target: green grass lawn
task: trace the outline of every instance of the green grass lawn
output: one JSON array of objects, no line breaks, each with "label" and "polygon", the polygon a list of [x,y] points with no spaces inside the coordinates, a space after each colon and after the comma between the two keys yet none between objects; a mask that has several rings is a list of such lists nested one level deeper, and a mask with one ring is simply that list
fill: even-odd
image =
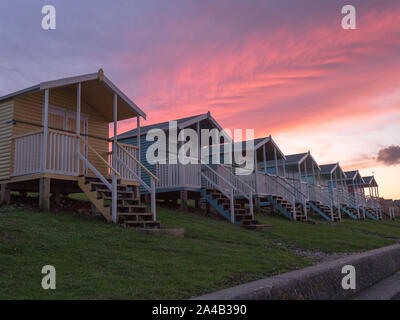
[{"label": "green grass lawn", "polygon": [[[400,222],[346,222],[339,224],[321,224],[295,223],[276,217],[258,216],[261,222],[271,224],[274,228],[260,232],[249,231],[230,224],[222,219],[158,208],[158,218],[165,228],[185,228],[185,238],[179,238],[168,235],[156,234],[148,235],[103,222],[100,218],[85,218],[70,214],[39,213],[31,210],[1,207],[0,215],[0,299],[181,299],[194,296],[310,265],[313,261],[292,253],[287,246],[310,250],[321,250],[327,252],[349,252],[366,250],[392,244],[396,234],[400,238]],[[41,267],[47,264],[54,265],[57,273],[57,289],[53,291],[41,289]]]},{"label": "green grass lawn", "polygon": [[[273,225],[273,229],[263,232],[266,238],[306,250],[320,250],[328,253],[335,252],[356,252],[368,250],[392,244],[395,242],[383,237],[393,236],[392,229],[396,225],[400,225],[397,221],[376,222],[374,221],[351,221],[347,219],[343,219],[341,223],[322,222],[318,221],[316,224],[306,223],[295,223],[285,219],[276,218],[265,216],[258,216],[257,219],[262,223]],[[375,236],[372,234],[367,234],[360,231],[365,231],[364,226],[368,226],[376,230],[381,232],[382,237]],[[391,228],[385,229],[381,227],[385,223],[390,224]],[[400,241],[400,228],[397,233],[397,237]],[[355,229],[356,225],[359,230]]]}]

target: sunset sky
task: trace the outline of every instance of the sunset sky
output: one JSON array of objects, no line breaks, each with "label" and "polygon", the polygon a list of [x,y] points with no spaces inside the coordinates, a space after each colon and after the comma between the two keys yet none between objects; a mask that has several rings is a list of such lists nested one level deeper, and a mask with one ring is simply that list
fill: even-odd
[{"label": "sunset sky", "polygon": [[[1,0],[0,5],[0,96],[44,81],[97,71],[101,67],[110,79],[147,113],[147,120],[142,125],[179,118],[209,111],[224,128],[254,128],[256,137],[272,135],[285,154],[310,151],[319,163],[339,162],[348,170],[360,169],[365,176],[375,172],[382,196],[400,199],[400,0],[395,0],[210,0],[82,1],[17,1]],[[45,31],[41,28],[41,7],[46,4],[55,5],[57,12],[57,30]],[[357,30],[342,30],[341,25],[341,8],[348,3],[357,8]],[[120,125],[120,132],[132,129],[133,122],[126,121]]]}]

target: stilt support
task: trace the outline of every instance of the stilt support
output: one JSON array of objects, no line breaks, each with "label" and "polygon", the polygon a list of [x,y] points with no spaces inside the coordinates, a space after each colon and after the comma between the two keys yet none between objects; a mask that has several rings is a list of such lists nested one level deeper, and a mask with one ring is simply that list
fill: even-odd
[{"label": "stilt support", "polygon": [[10,202],[10,192],[8,188],[7,189],[7,184],[1,184],[0,199],[0,205],[8,205]]},{"label": "stilt support", "polygon": [[41,211],[50,211],[50,178],[40,178],[40,182],[39,191],[40,192],[39,199],[39,206]]},{"label": "stilt support", "polygon": [[181,209],[182,210],[186,211],[187,210],[187,206],[188,192],[184,190],[182,191],[180,191]]}]

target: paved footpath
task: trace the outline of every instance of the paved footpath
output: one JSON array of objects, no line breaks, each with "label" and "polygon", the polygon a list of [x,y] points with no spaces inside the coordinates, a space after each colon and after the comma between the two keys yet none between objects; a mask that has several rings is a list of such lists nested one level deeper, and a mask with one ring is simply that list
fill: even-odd
[{"label": "paved footpath", "polygon": [[[348,256],[331,261],[321,263],[310,267],[255,281],[201,296],[193,299],[200,300],[204,299],[213,300],[246,300],[250,299],[265,300],[289,300],[294,299],[311,300],[360,299],[389,299],[400,298],[400,243],[390,246]],[[356,284],[355,289],[342,287],[346,274],[345,270],[349,267],[353,269],[354,277]]]},{"label": "paved footpath", "polygon": [[400,300],[400,272],[397,273],[381,281],[369,288],[361,292],[354,297],[354,300]]}]

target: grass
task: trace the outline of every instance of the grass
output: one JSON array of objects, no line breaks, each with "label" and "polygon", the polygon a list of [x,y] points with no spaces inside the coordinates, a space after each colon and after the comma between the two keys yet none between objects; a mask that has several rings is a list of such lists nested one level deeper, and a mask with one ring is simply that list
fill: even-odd
[{"label": "grass", "polygon": [[[395,243],[393,240],[383,238],[390,233],[381,233],[383,237],[379,237],[355,230],[352,226],[368,224],[377,229],[380,229],[379,223],[372,221],[365,222],[363,221],[350,221],[346,219],[339,223],[330,223],[317,221],[316,224],[304,223],[294,223],[287,220],[265,216],[260,216],[257,218],[261,223],[270,224],[274,227],[267,232],[264,232],[265,238],[306,250],[320,250],[328,253],[339,252],[357,252],[374,249]],[[396,237],[400,239],[400,229]],[[362,231],[362,227],[359,228]]]},{"label": "grass", "polygon": [[[292,253],[287,246],[310,250],[322,250],[326,252],[350,252],[366,250],[392,244],[394,240],[385,238],[400,238],[400,222],[355,222],[349,221],[339,224],[316,224],[296,223],[275,217],[258,216],[261,222],[271,224],[274,228],[260,232],[249,231],[230,224],[221,219],[167,209],[158,209],[158,218],[166,228],[185,228],[185,239],[159,234],[146,235],[136,231],[105,223],[100,218],[85,218],[70,214],[43,213],[3,206],[0,210],[0,299],[182,299],[310,265],[313,261]],[[57,274],[57,290],[43,290],[40,285],[42,278],[41,269],[46,264],[55,265]]]}]

